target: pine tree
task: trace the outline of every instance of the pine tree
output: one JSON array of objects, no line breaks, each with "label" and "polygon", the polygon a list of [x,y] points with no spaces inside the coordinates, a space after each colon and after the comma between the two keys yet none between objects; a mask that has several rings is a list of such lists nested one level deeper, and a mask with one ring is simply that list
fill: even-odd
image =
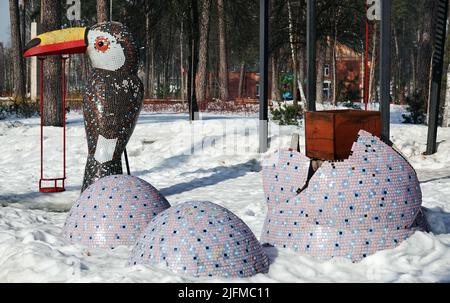
[{"label": "pine tree", "polygon": [[110,0],[97,0],[97,22],[99,23],[106,22],[110,20]]},{"label": "pine tree", "polygon": [[[62,126],[63,123],[62,118],[62,90],[61,83],[62,75],[61,60],[60,56],[53,56],[45,59],[44,64],[44,74],[43,109],[44,110],[43,117],[43,122],[44,126]],[[48,32],[60,29],[61,27],[61,1],[57,0],[41,0],[41,32]]]},{"label": "pine tree", "polygon": [[228,101],[229,97],[229,88],[228,84],[229,79],[228,74],[228,58],[227,54],[228,50],[227,45],[227,35],[226,18],[225,13],[224,0],[217,0],[219,31],[219,41],[220,61],[219,75],[220,97],[221,101]]},{"label": "pine tree", "polygon": [[4,96],[3,95],[5,84],[5,62],[5,54],[4,50],[3,43],[0,42],[0,96]]},{"label": "pine tree", "polygon": [[13,98],[16,102],[20,103],[25,101],[25,86],[24,63],[22,51],[23,50],[22,43],[20,23],[20,17],[18,0],[10,0],[9,3],[10,14],[11,30],[11,46],[13,63],[14,79],[14,85]]},{"label": "pine tree", "polygon": [[203,0],[202,3],[200,23],[200,28],[199,51],[199,58],[197,76],[197,84],[196,82],[197,90],[197,100],[200,104],[206,100],[207,79],[208,73],[207,67],[208,59],[208,43],[210,23],[210,16],[211,0]]},{"label": "pine tree", "polygon": [[445,86],[446,84],[446,91],[444,101],[443,112],[443,116],[442,127],[450,127],[450,64],[447,69],[446,81]]}]

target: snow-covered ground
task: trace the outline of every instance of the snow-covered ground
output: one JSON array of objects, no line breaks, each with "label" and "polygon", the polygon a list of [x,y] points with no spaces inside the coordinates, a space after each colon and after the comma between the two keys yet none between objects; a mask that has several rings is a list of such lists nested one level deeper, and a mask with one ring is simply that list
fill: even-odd
[{"label": "snow-covered ground", "polygon": [[[87,152],[83,122],[81,114],[71,113],[69,117],[68,132],[67,192],[57,194],[40,194],[37,189],[39,176],[39,118],[0,121],[0,225],[0,282],[230,282],[222,279],[187,279],[173,274],[163,267],[146,268],[140,267],[130,268],[126,266],[130,248],[122,247],[113,251],[91,250],[78,246],[65,245],[60,235],[67,212],[79,195]],[[192,125],[187,122],[187,115],[142,113],[128,149],[133,174],[146,180],[162,191],[172,205],[191,200],[211,201],[226,207],[242,218],[259,238],[266,213],[260,170],[261,157],[257,152],[257,117],[203,115],[203,120]],[[392,117],[392,138],[397,147],[406,155],[417,170],[421,181],[427,217],[432,228],[432,234],[417,233],[398,248],[380,252],[356,264],[338,260],[319,262],[291,251],[266,248],[272,262],[269,273],[233,282],[450,282],[450,129],[439,129],[439,152],[432,156],[425,156],[427,127],[399,124],[402,110],[394,106]],[[46,170],[51,171],[61,163],[59,130],[46,129]],[[303,135],[303,127],[281,127],[271,124],[271,151],[288,144],[294,131]]]}]

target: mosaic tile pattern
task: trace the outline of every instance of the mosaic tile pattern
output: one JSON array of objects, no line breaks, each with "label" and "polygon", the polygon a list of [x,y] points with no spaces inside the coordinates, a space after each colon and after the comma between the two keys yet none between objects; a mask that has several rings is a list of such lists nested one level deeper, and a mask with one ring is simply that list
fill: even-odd
[{"label": "mosaic tile pattern", "polygon": [[[138,60],[138,47],[128,28],[117,22],[106,22],[94,26],[88,32],[88,55],[94,67],[87,81],[83,101],[83,109],[88,147],[88,157],[83,181],[82,192],[97,180],[105,176],[123,174],[121,157],[133,132],[143,104],[143,96],[144,90],[143,85],[137,74]],[[99,143],[102,142],[114,143],[114,147]],[[103,155],[96,159],[96,155]]]},{"label": "mosaic tile pattern", "polygon": [[260,242],[283,248],[290,248],[303,253],[309,254],[319,259],[328,259],[338,257],[344,257],[354,261],[358,261],[380,250],[394,248],[416,231],[425,229],[426,221],[421,211],[422,196],[419,182],[415,172],[408,162],[393,149],[365,131],[361,131],[348,160],[334,163],[327,162],[314,174],[305,188],[305,176],[309,170],[310,160],[295,151],[283,150],[265,160],[263,171],[264,189],[268,205],[268,213]]},{"label": "mosaic tile pattern", "polygon": [[156,217],[148,226],[140,238],[132,252],[129,265],[150,265],[165,263],[173,272],[183,275],[198,277],[247,277],[268,272],[269,262],[260,244],[248,226],[234,214],[222,207],[209,202],[187,202],[165,211]]},{"label": "mosaic tile pattern", "polygon": [[107,176],[99,180],[82,193],[81,197],[76,201],[69,213],[63,228],[63,236],[70,244],[80,244],[94,248],[114,248],[121,245],[133,246],[150,221],[159,214],[170,207],[168,201],[150,184],[136,177],[125,175]]}]

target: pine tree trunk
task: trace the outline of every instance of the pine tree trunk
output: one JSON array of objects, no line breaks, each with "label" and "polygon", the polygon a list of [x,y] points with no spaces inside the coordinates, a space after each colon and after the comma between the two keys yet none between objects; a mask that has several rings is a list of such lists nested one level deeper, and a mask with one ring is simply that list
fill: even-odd
[{"label": "pine tree trunk", "polygon": [[20,16],[19,11],[18,0],[10,0],[9,3],[10,12],[11,32],[11,45],[13,64],[14,77],[13,92],[13,98],[15,102],[22,103],[25,99],[25,83],[24,66],[24,62],[22,54],[22,45],[20,23]]},{"label": "pine tree trunk", "polygon": [[185,76],[185,59],[184,40],[184,26],[182,22],[181,24],[180,37],[180,75],[181,83],[180,81],[181,87],[181,99],[184,103],[186,100],[186,95]]},{"label": "pine tree trunk", "polygon": [[364,50],[361,54],[361,66],[360,75],[362,75],[358,78],[360,78],[360,87],[362,88],[360,96],[360,102],[363,106],[364,105],[365,97],[364,99],[365,90],[367,89],[365,79],[365,53]]},{"label": "pine tree trunk", "polygon": [[162,97],[160,91],[161,93],[161,84],[162,86],[161,79],[161,74],[159,70],[157,73],[156,80],[157,78],[156,85],[156,92],[155,96],[158,98]]},{"label": "pine tree trunk", "polygon": [[306,52],[305,45],[302,44],[299,49],[298,56],[298,63],[299,67],[298,72],[298,84],[297,86],[300,92],[300,97],[304,108],[306,108],[306,103],[305,86],[304,88],[306,74],[305,76],[306,55]]},{"label": "pine tree trunk", "polygon": [[442,127],[450,127],[450,63],[447,70],[447,76],[446,91],[444,104],[443,119]]},{"label": "pine tree trunk", "polygon": [[335,22],[334,29],[333,45],[332,56],[332,65],[333,85],[332,90],[333,92],[332,101],[334,105],[337,105],[338,93],[339,95],[338,89],[337,68],[337,47],[338,27],[336,23]]},{"label": "pine tree trunk", "polygon": [[149,98],[150,96],[149,86],[150,78],[150,26],[150,15],[146,13],[146,18],[145,39],[145,58],[144,63],[145,61],[144,70],[144,80],[145,98]]},{"label": "pine tree trunk", "polygon": [[428,89],[426,102],[427,118],[426,117],[427,121],[426,120],[427,125],[429,124],[430,112],[431,93],[432,87],[432,81],[433,65],[432,63],[434,55],[434,50],[430,58],[429,72],[428,85]]},{"label": "pine tree trunk", "polygon": [[395,57],[396,59],[394,63],[393,80],[393,93],[394,99],[395,101],[399,101],[402,99],[400,95],[400,74],[401,62],[399,44],[399,40],[397,31],[394,25],[393,32],[394,37],[395,53]]},{"label": "pine tree trunk", "polygon": [[10,96],[13,94],[14,88],[14,69],[13,64],[14,66],[13,57],[13,52],[10,48],[5,50],[5,77],[7,77],[8,81],[7,92]]},{"label": "pine tree trunk", "polygon": [[197,76],[196,90],[197,98],[197,102],[201,103],[206,100],[207,76],[208,50],[209,35],[210,15],[211,0],[203,0],[201,12],[200,28],[199,49],[199,56]]},{"label": "pine tree trunk", "polygon": [[150,98],[154,98],[155,96],[155,71],[155,43],[153,38],[151,41],[150,48],[149,53],[150,51],[150,71],[149,88]]},{"label": "pine tree trunk", "polygon": [[323,104],[323,87],[324,75],[325,53],[326,49],[323,43],[319,42],[317,44],[317,66],[316,93],[317,103],[319,103]]},{"label": "pine tree trunk", "polygon": [[219,21],[219,53],[220,58],[219,77],[219,81],[220,99],[223,101],[229,101],[229,87],[228,66],[227,45],[226,20],[225,13],[224,0],[217,0],[218,15]]},{"label": "pine tree trunk", "polygon": [[272,100],[275,101],[280,102],[283,100],[279,86],[279,74],[278,57],[278,53],[279,52],[275,51],[271,58],[272,66]]},{"label": "pine tree trunk", "polygon": [[417,88],[417,71],[416,62],[414,54],[411,54],[411,58],[412,74],[412,87],[410,93],[410,94],[414,94],[416,92]]},{"label": "pine tree trunk", "polygon": [[20,29],[22,46],[24,46],[26,43],[26,15],[25,0],[21,0],[23,1],[19,1],[19,7],[20,25]]},{"label": "pine tree trunk", "polygon": [[[19,2],[20,25],[21,35],[21,44],[23,48],[26,44],[26,13],[25,0],[23,0]],[[28,86],[27,85],[28,81],[27,64],[28,61],[23,59],[23,73],[25,80],[24,79],[25,85],[24,83],[25,89],[25,94],[27,94],[28,90]]]},{"label": "pine tree trunk", "polygon": [[447,68],[447,86],[445,92],[444,109],[444,113],[442,119],[442,127],[450,127],[450,63]]},{"label": "pine tree trunk", "polygon": [[[378,55],[377,52],[377,35],[373,35],[372,56],[371,67],[370,71],[369,84],[369,103],[373,101],[374,101],[374,97],[376,93],[376,88],[377,86],[375,82],[376,82],[376,59]],[[377,24],[375,24],[374,27],[374,32],[377,32]]]},{"label": "pine tree trunk", "polygon": [[417,84],[417,88],[422,96],[425,103],[424,106],[428,112],[428,105],[430,85],[431,72],[432,66],[431,61],[433,49],[432,43],[433,21],[432,22],[433,13],[430,11],[425,11],[424,14],[424,22],[420,25],[420,30],[422,34],[418,37],[418,50],[416,70],[417,78],[416,77]]},{"label": "pine tree trunk", "polygon": [[[52,56],[45,59],[44,64],[44,76],[43,108],[44,106],[43,122],[44,126],[62,126],[63,122],[62,121],[62,90],[61,83],[62,75],[61,60],[60,56]],[[61,1],[57,0],[41,0],[41,32],[47,32],[60,29],[61,27]]]},{"label": "pine tree trunk", "polygon": [[110,0],[97,0],[97,22],[99,23],[106,22],[110,20]]},{"label": "pine tree trunk", "polygon": [[5,83],[5,55],[4,50],[3,43],[0,42],[0,97],[3,96],[4,89]]},{"label": "pine tree trunk", "polygon": [[244,93],[245,77],[246,64],[244,60],[242,63],[241,61],[240,72],[239,82],[238,93],[238,98],[243,98]]},{"label": "pine tree trunk", "polygon": [[10,49],[5,48],[3,49],[4,53],[4,61],[3,59],[4,65],[4,78],[5,82],[4,83],[4,88],[5,96],[9,94],[11,90],[11,79],[13,78],[13,74],[11,71],[11,66],[12,66],[11,62]]},{"label": "pine tree trunk", "polygon": [[289,34],[290,42],[292,60],[293,76],[293,95],[294,105],[298,107],[298,75],[297,48],[294,43],[295,43],[295,37],[293,21],[294,23],[291,1],[289,0],[287,2],[288,12],[289,30]]},{"label": "pine tree trunk", "polygon": [[[163,71],[164,79],[164,87],[163,85],[165,97],[169,97],[167,96],[171,93],[165,94],[170,91],[171,82],[170,77],[170,69],[173,65],[171,61],[172,61],[173,47],[169,47],[167,50],[166,55],[164,62],[164,73]],[[169,34],[167,38],[169,43],[167,44],[170,45],[174,45],[175,43],[175,35],[172,24],[170,24],[169,29]]]}]

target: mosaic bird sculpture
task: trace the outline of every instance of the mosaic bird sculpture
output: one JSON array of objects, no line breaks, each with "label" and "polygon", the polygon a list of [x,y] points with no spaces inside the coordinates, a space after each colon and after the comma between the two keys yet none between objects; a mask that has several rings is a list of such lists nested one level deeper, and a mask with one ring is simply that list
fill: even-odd
[{"label": "mosaic bird sculpture", "polygon": [[82,192],[97,180],[105,176],[123,174],[121,157],[132,134],[136,125],[143,102],[143,85],[137,74],[138,68],[138,48],[134,39],[128,28],[117,22],[105,22],[89,28],[70,28],[42,34],[30,41],[25,50],[25,57],[81,53],[87,52],[93,68],[86,83],[85,92],[83,100],[83,108],[88,146],[88,157],[83,181]]}]

